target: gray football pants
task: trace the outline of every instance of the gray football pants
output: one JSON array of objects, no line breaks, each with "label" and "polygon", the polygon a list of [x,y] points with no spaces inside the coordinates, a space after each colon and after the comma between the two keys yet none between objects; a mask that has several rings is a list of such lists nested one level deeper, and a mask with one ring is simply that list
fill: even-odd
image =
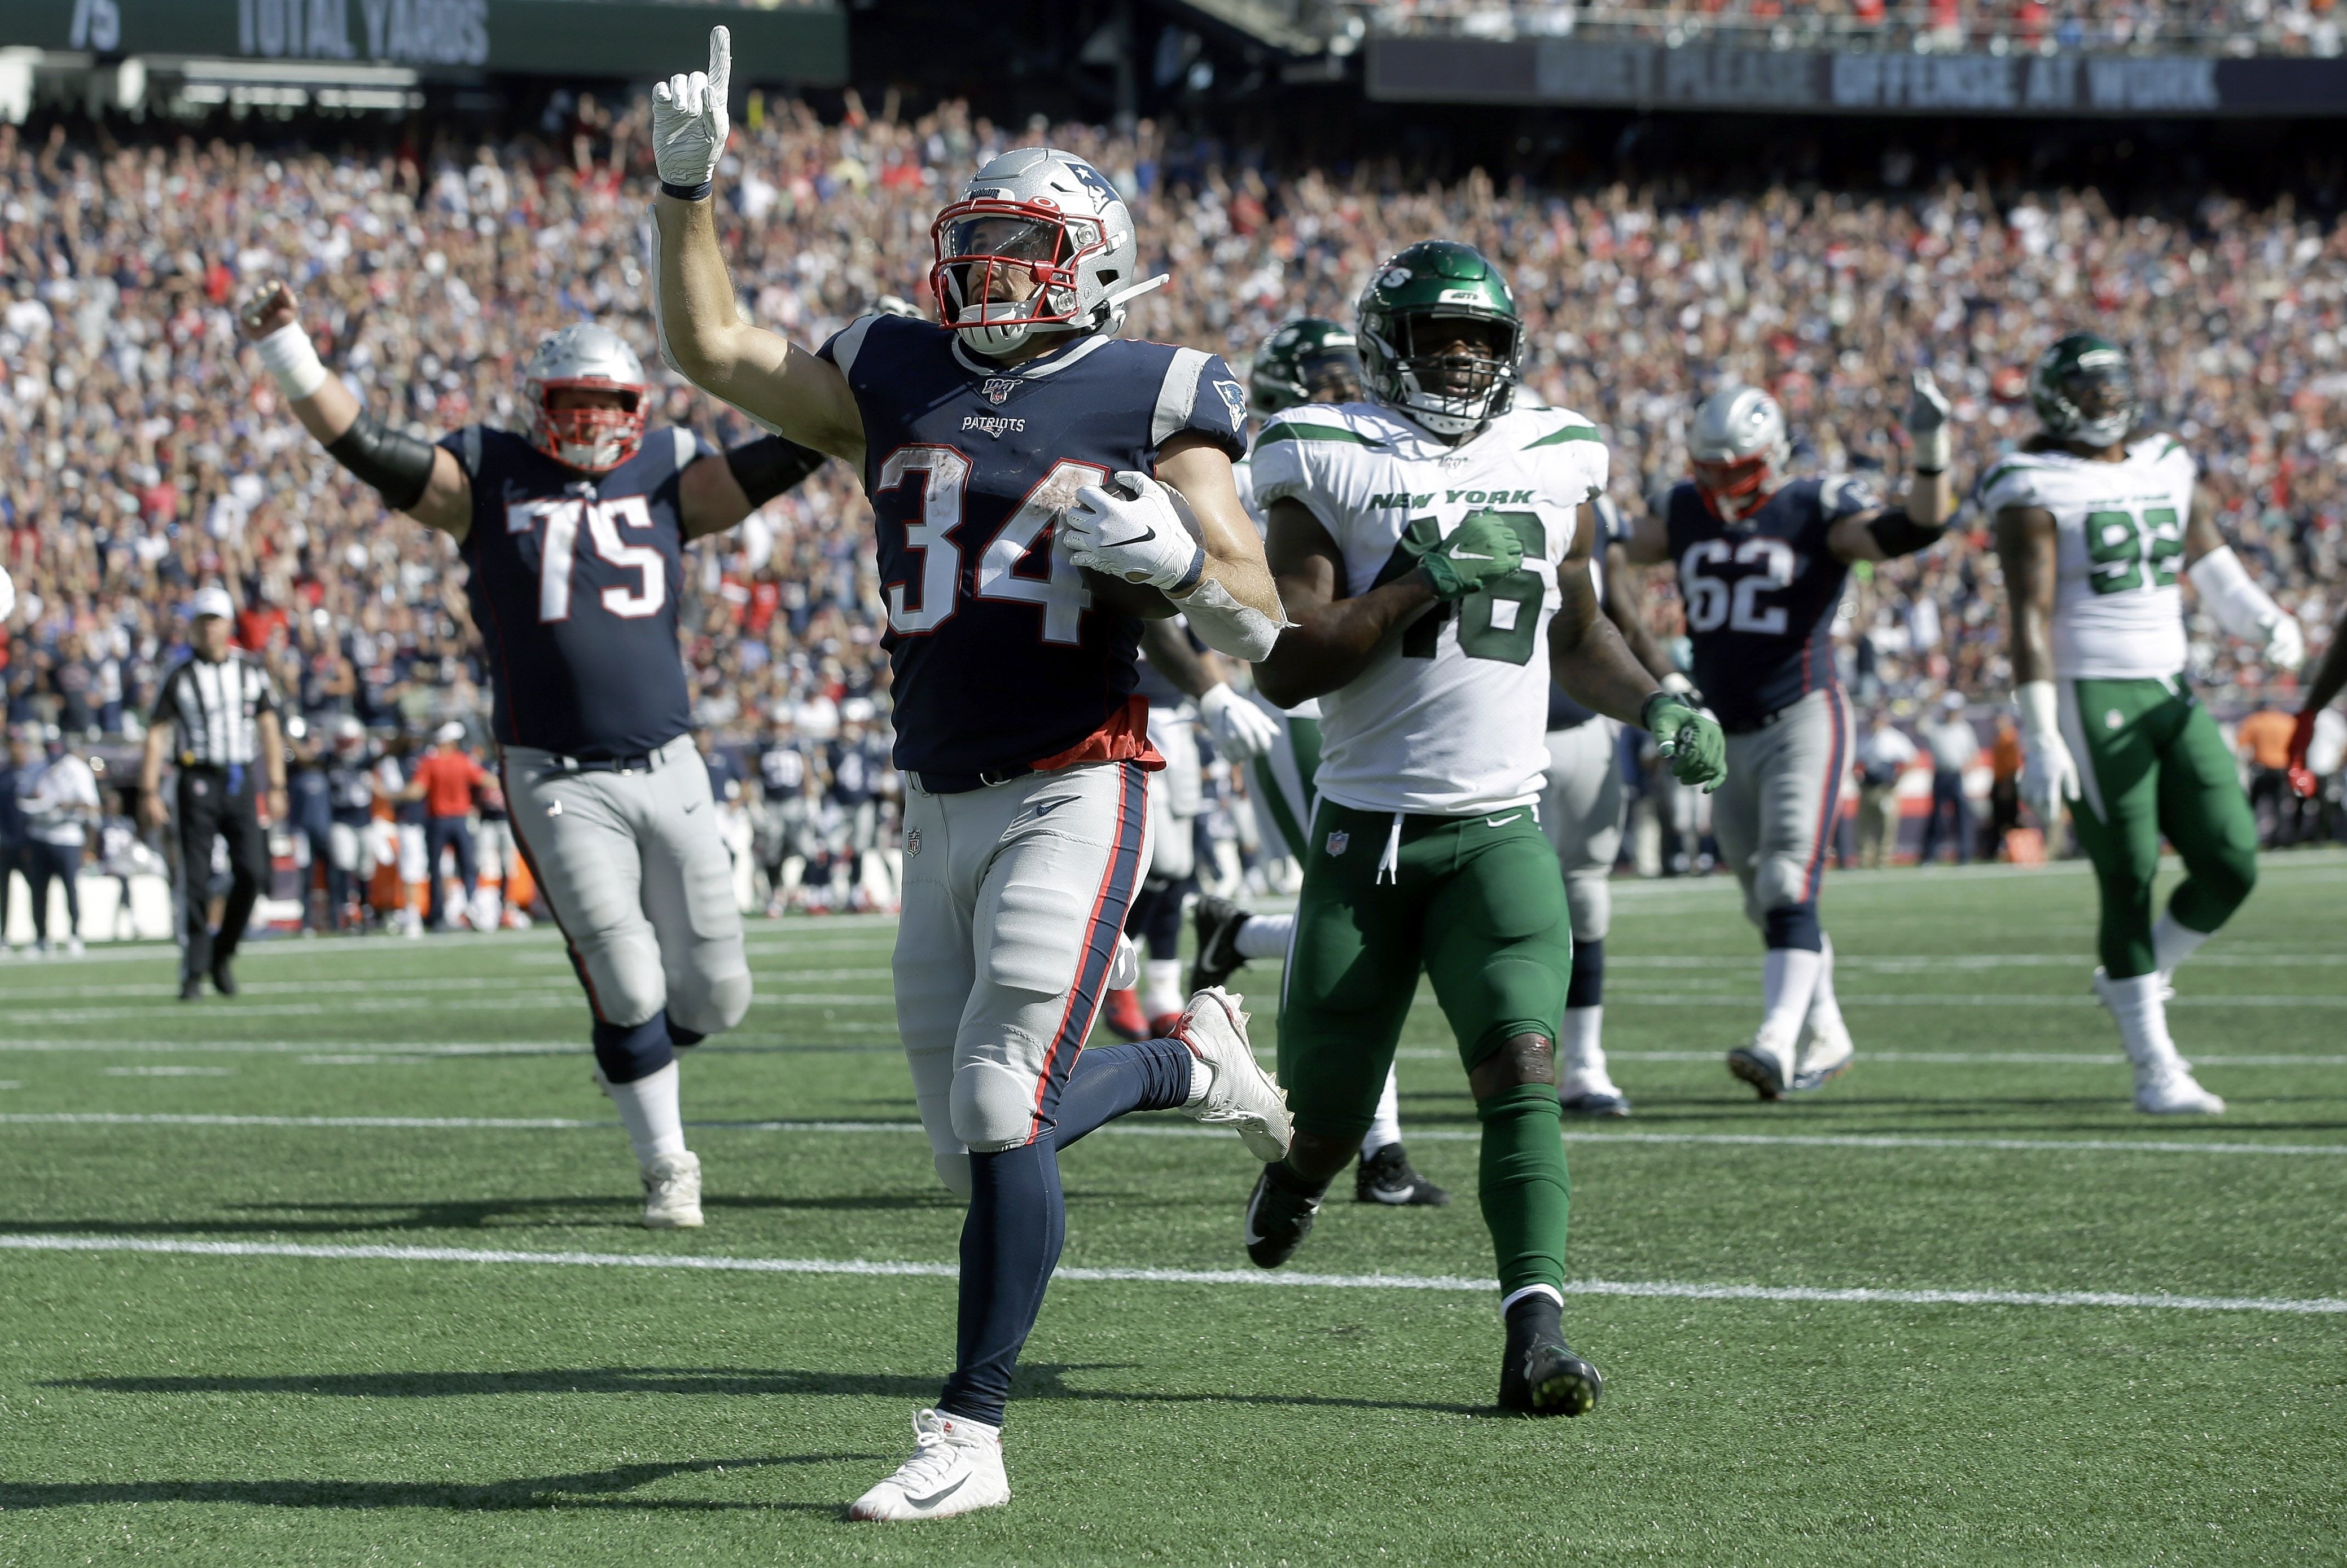
[{"label": "gray football pants", "polygon": [[[1712,826],[1722,854],[1743,886],[1747,918],[1770,934],[1770,946],[1816,947],[1813,907],[1821,886],[1827,845],[1831,838],[1849,754],[1850,717],[1846,700],[1838,686],[1810,692],[1782,711],[1776,723],[1726,737],[1727,776],[1713,798]],[[1803,917],[1788,917],[1778,911],[1811,911]]]},{"label": "gray football pants", "polygon": [[1105,763],[1070,768],[958,794],[929,794],[907,773],[904,816],[902,912],[893,965],[897,1019],[920,1113],[941,1181],[962,1196],[970,1191],[967,1150],[996,1151],[1025,1144],[1055,1124],[1058,1098],[1102,1003],[1125,915],[1148,866],[1151,813],[1146,776],[1137,763]]},{"label": "gray football pants", "polygon": [[1603,942],[1610,928],[1610,876],[1621,845],[1625,795],[1616,749],[1619,722],[1600,715],[1570,729],[1551,732],[1545,737],[1550,757],[1540,810],[1542,825],[1558,855],[1565,886],[1573,938],[1576,943]]},{"label": "gray football pants", "polygon": [[622,1027],[641,1025],[665,1008],[671,1023],[702,1036],[732,1029],[745,1016],[753,992],[728,853],[721,836],[704,766],[689,734],[661,747],[647,772],[586,772],[566,769],[553,753],[518,746],[503,747],[501,771],[516,839],[567,941],[598,1021]]}]

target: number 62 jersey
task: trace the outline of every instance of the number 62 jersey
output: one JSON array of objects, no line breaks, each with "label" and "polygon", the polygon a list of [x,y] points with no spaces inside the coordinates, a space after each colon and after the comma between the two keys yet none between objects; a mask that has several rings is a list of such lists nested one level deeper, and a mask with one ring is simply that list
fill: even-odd
[{"label": "number 62 jersey", "polygon": [[1434,605],[1381,647],[1359,677],[1322,699],[1323,746],[1316,790],[1341,804],[1366,811],[1453,815],[1523,806],[1540,798],[1549,758],[1544,736],[1551,679],[1546,632],[1561,602],[1556,569],[1573,543],[1580,507],[1604,490],[1608,455],[1594,426],[1579,415],[1551,408],[1519,408],[1498,416],[1471,438],[1453,447],[1379,404],[1315,405],[1285,411],[1259,435],[1250,465],[1259,504],[1295,499],[1319,520],[1344,559],[1344,596],[1356,596],[1416,569],[1417,558],[1399,549],[1405,536],[1428,544],[1447,536],[1471,517],[1491,517],[1514,531],[1523,548],[1523,568],[1452,605]]}]

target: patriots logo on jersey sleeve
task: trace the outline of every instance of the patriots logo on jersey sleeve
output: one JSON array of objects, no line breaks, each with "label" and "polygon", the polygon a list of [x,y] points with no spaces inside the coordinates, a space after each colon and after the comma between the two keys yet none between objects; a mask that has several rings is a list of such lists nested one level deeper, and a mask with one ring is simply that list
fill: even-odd
[{"label": "patriots logo on jersey sleeve", "polygon": [[1234,430],[1244,427],[1246,412],[1245,390],[1233,381],[1218,379],[1213,383],[1214,388],[1227,407]]},{"label": "patriots logo on jersey sleeve", "polygon": [[1000,406],[1018,384],[1018,377],[989,377],[985,380],[981,389],[983,394],[993,405]]}]

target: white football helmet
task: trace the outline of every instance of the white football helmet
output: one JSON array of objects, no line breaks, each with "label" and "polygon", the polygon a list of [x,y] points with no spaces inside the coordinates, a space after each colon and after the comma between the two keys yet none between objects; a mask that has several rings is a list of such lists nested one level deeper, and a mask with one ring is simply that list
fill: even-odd
[{"label": "white football helmet", "polygon": [[[524,369],[524,388],[532,445],[566,466],[591,474],[605,473],[630,460],[641,446],[646,424],[647,378],[638,355],[615,332],[593,323],[579,322],[562,328],[541,343]],[[625,393],[623,408],[549,408],[550,394],[569,387]]]},{"label": "white football helmet", "polygon": [[1758,387],[1730,384],[1706,398],[1696,409],[1687,442],[1696,487],[1715,513],[1727,521],[1741,521],[1765,504],[1782,482],[1791,456],[1784,412],[1774,398]]},{"label": "white football helmet", "polygon": [[1113,333],[1122,327],[1126,302],[1166,280],[1136,281],[1140,257],[1130,210],[1099,171],[1081,157],[1044,147],[1008,150],[987,163],[938,216],[932,232],[936,261],[929,279],[943,323],[972,351],[993,358],[1010,353],[1040,328]]}]

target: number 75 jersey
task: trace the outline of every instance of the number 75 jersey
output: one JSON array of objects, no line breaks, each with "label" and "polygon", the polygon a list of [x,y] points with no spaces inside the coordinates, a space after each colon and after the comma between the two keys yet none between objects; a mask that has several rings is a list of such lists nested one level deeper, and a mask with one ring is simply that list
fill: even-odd
[{"label": "number 75 jersey", "polygon": [[2124,460],[2115,463],[2082,458],[2065,451],[2014,452],[1985,475],[1980,487],[1981,505],[1992,515],[2004,508],[2042,508],[2053,514],[2056,529],[2056,598],[2051,637],[2055,676],[2064,679],[2168,679],[2186,667],[2187,645],[2178,579],[2197,472],[2195,462],[2173,436],[2158,434],[2129,445]]},{"label": "number 75 jersey", "polygon": [[1366,811],[1454,815],[1525,806],[1539,799],[1549,758],[1544,737],[1550,685],[1547,628],[1561,601],[1556,570],[1573,540],[1581,507],[1604,491],[1608,452],[1587,419],[1555,408],[1520,408],[1499,416],[1471,439],[1452,447],[1383,405],[1359,403],[1300,407],[1283,413],[1259,435],[1250,465],[1259,504],[1295,500],[1314,514],[1343,557],[1342,596],[1354,597],[1417,569],[1418,557],[1400,548],[1405,538],[1432,544],[1472,517],[1490,517],[1513,531],[1522,547],[1523,568],[1451,605],[1434,605],[1386,642],[1358,678],[1322,700],[1323,746],[1316,789],[1341,804]]}]

